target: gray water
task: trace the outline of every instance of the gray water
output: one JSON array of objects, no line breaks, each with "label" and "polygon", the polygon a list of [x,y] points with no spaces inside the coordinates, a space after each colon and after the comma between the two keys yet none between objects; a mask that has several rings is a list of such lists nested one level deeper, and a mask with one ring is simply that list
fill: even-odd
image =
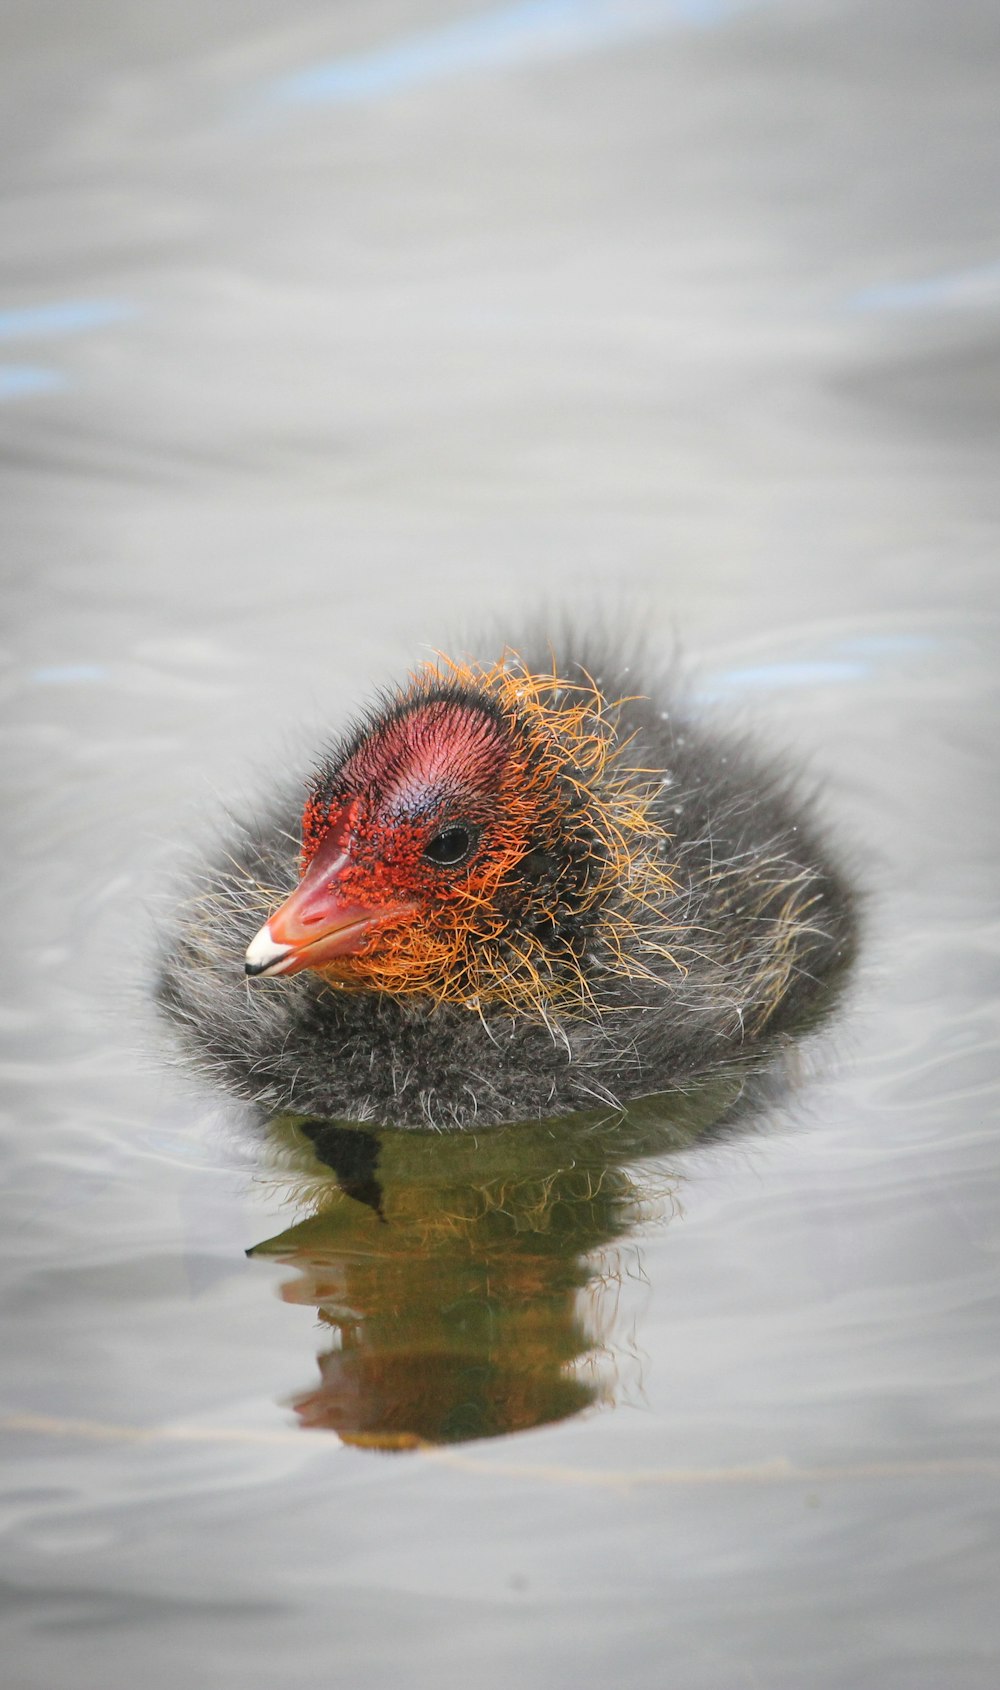
[{"label": "gray water", "polygon": [[[721,1690],[975,1690],[996,1684],[998,1542],[996,697],[1000,251],[996,213],[1000,16],[989,2],[593,0],[474,7],[460,0],[261,4],[11,4],[4,11],[0,361],[7,695],[3,1194],[5,1684],[16,1690],[333,1685]],[[289,1152],[283,1160],[166,1061],[148,1004],[147,955],[177,859],[388,678],[488,623],[503,637],[563,606],[685,644],[703,697],[806,761],[825,782],[830,822],[868,893],[863,959],[838,1019],[803,1046],[793,1086],[747,1133],[619,1166],[615,1214],[589,1215],[555,1282],[501,1239],[489,1259],[511,1264],[508,1309],[541,1298],[546,1376],[582,1389],[515,1432],[387,1453],[341,1437],[316,1378],[329,1382],[348,1275],[390,1228]],[[434,1276],[450,1247],[429,1236],[398,1281],[414,1321],[437,1314]],[[363,1244],[300,1245],[328,1211]],[[527,1338],[513,1329],[504,1365],[527,1368]],[[479,1176],[447,1163],[454,1193]],[[420,1183],[398,1165],[400,1202]]]}]

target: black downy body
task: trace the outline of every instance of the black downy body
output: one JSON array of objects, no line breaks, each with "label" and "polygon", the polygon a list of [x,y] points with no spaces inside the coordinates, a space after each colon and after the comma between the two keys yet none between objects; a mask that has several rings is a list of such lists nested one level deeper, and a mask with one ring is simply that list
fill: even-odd
[{"label": "black downy body", "polygon": [[[587,983],[588,1005],[543,1013],[332,988],[315,973],[246,984],[243,962],[246,946],[272,908],[261,888],[283,897],[296,882],[304,784],[267,814],[233,830],[168,924],[160,959],[158,996],[196,1067],[263,1110],[424,1130],[470,1129],[608,1107],[691,1084],[727,1063],[760,1060],[824,1011],[853,956],[856,932],[855,898],[847,878],[833,860],[800,779],[759,752],[748,739],[700,719],[671,685],[633,664],[627,668],[591,659],[559,669],[568,680],[593,678],[606,698],[620,698],[614,729],[627,744],[625,766],[659,773],[652,817],[663,827],[673,887],[649,914],[650,930],[662,929],[672,961],[637,958],[641,966],[625,975],[602,951],[599,916],[572,940]],[[332,782],[363,728],[327,753],[320,778]]]}]

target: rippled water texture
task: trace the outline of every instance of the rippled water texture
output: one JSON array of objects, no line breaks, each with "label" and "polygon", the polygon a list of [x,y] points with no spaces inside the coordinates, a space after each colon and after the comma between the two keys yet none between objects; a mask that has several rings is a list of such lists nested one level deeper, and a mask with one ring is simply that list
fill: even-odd
[{"label": "rippled water texture", "polygon": [[[996,5],[884,0],[535,0],[476,6],[453,0],[12,4],[3,14],[0,418],[6,619],[3,1196],[5,1684],[16,1690],[255,1690],[289,1682],[443,1690],[629,1685],[629,1690],[992,1690],[996,1682],[998,1538],[996,710],[1000,249],[996,217],[999,22]],[[463,1143],[278,1122],[261,1138],[165,1063],[148,1003],[146,955],[176,862],[387,677],[490,620],[510,638],[540,603],[684,638],[705,703],[759,724],[825,779],[831,822],[867,889],[866,944],[848,1001],[737,1132],[704,1131],[741,1113],[727,1082],[621,1134],[521,1128]]]}]

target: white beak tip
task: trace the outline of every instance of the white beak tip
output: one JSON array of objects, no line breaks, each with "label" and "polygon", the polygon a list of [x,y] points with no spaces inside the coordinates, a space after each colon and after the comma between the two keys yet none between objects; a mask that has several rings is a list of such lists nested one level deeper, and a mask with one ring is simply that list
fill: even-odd
[{"label": "white beak tip", "polygon": [[290,959],[293,948],[275,942],[271,933],[269,925],[265,924],[254,937],[247,949],[245,957],[245,970],[248,977],[256,977],[279,974],[284,971],[282,965]]}]

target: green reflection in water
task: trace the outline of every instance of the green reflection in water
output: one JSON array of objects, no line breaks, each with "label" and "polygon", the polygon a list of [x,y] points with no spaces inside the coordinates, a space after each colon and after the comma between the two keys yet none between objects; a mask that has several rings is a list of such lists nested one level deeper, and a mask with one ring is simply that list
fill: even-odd
[{"label": "green reflection in water", "polygon": [[272,1165],[293,1180],[295,1196],[315,1211],[308,1218],[249,1252],[294,1266],[298,1274],[281,1292],[287,1301],[314,1306],[337,1342],[318,1356],[320,1382],[292,1404],[304,1426],[331,1429],[350,1442],[392,1449],[491,1437],[559,1420],[615,1398],[614,1331],[622,1273],[621,1243],[644,1221],[673,1210],[671,1154],[746,1109],[746,1069],[685,1095],[645,1100],[625,1114],[596,1114],[453,1135],[369,1129],[352,1124],[280,1117],[268,1127]]}]

